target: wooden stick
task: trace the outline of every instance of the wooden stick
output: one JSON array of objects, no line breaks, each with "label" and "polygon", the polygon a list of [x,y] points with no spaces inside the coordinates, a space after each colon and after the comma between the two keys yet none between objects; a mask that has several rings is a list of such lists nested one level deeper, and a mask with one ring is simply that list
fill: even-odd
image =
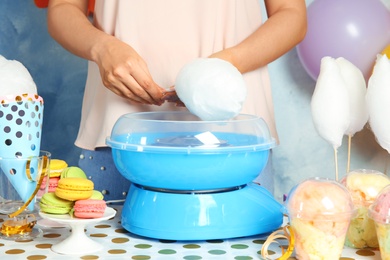
[{"label": "wooden stick", "polygon": [[335,168],[335,180],[338,181],[338,174],[339,176],[338,171],[338,163],[337,154],[337,150],[338,149],[334,148],[334,152]]},{"label": "wooden stick", "polygon": [[346,173],[349,173],[350,169],[350,165],[351,151],[351,145],[352,135],[348,135],[348,154],[347,165],[347,169]]}]

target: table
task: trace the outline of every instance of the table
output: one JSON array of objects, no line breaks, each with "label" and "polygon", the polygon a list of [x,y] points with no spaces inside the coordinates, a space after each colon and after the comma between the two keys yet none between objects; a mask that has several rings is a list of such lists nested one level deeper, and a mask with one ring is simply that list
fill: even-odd
[{"label": "table", "polygon": [[[199,241],[177,241],[152,239],[138,236],[123,229],[120,223],[122,205],[117,205],[113,206],[111,205],[117,212],[116,216],[111,219],[87,226],[85,231],[88,236],[95,241],[103,245],[103,249],[97,252],[88,255],[78,256],[61,255],[54,252],[50,249],[52,245],[60,242],[70,235],[70,230],[68,227],[56,228],[40,228],[44,231],[42,236],[31,241],[18,242],[0,239],[0,258],[3,260],[10,259],[14,260],[19,259],[37,260],[44,259],[64,259],[68,260],[75,259],[135,259],[139,260],[156,259],[160,260],[173,259],[198,260],[198,259],[217,260],[238,260],[261,259],[260,251],[266,237],[260,235],[248,237],[221,240]],[[366,249],[359,250],[348,248],[344,248],[341,260],[380,260],[380,253],[378,250]],[[281,252],[277,244],[272,244],[269,249],[275,252]],[[0,224],[6,216],[0,214]],[[289,259],[295,259],[295,256]]]}]

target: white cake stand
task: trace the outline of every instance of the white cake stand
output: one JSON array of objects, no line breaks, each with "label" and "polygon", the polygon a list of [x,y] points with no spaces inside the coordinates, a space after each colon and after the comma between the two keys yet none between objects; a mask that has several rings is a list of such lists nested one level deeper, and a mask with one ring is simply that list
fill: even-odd
[{"label": "white cake stand", "polygon": [[61,224],[66,224],[70,226],[72,230],[71,235],[60,243],[56,244],[51,247],[52,251],[60,254],[69,255],[77,255],[86,254],[98,251],[104,247],[102,245],[89,238],[84,231],[86,225],[93,224],[109,219],[115,216],[116,212],[113,208],[107,207],[104,214],[102,218],[88,219],[75,218],[67,214],[63,215],[47,214],[42,212],[38,212],[42,218],[57,222]]}]

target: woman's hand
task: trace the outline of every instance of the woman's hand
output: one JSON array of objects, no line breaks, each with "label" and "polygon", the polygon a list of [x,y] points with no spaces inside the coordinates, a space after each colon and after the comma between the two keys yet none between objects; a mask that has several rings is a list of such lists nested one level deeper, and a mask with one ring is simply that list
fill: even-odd
[{"label": "woman's hand", "polygon": [[152,78],[145,62],[132,47],[121,41],[113,37],[111,39],[102,43],[97,52],[95,61],[99,67],[102,80],[104,85],[113,92],[118,95],[138,103],[160,105],[164,102],[162,98],[165,90],[155,83]]}]

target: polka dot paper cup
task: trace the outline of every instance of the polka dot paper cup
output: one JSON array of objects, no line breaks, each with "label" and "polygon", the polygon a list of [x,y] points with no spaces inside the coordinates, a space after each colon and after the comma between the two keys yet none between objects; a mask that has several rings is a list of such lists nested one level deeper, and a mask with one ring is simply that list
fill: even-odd
[{"label": "polka dot paper cup", "polygon": [[39,95],[26,94],[13,96],[6,96],[0,97],[0,127],[1,133],[0,142],[0,157],[7,158],[18,158],[22,157],[35,156],[39,155],[41,138],[41,134],[44,104],[43,103],[43,99]]},{"label": "polka dot paper cup", "polygon": [[[39,156],[40,152],[41,135],[43,115],[44,103],[42,97],[35,94],[24,94],[20,95],[9,95],[0,97],[0,158],[14,159],[21,158],[25,158]],[[9,166],[5,161],[1,166],[2,171],[8,174],[5,174],[24,201],[28,200],[35,186],[32,182],[37,176],[32,172],[28,179],[25,174],[15,174],[15,172],[25,172],[25,165],[21,163],[20,165],[14,163]]]}]

